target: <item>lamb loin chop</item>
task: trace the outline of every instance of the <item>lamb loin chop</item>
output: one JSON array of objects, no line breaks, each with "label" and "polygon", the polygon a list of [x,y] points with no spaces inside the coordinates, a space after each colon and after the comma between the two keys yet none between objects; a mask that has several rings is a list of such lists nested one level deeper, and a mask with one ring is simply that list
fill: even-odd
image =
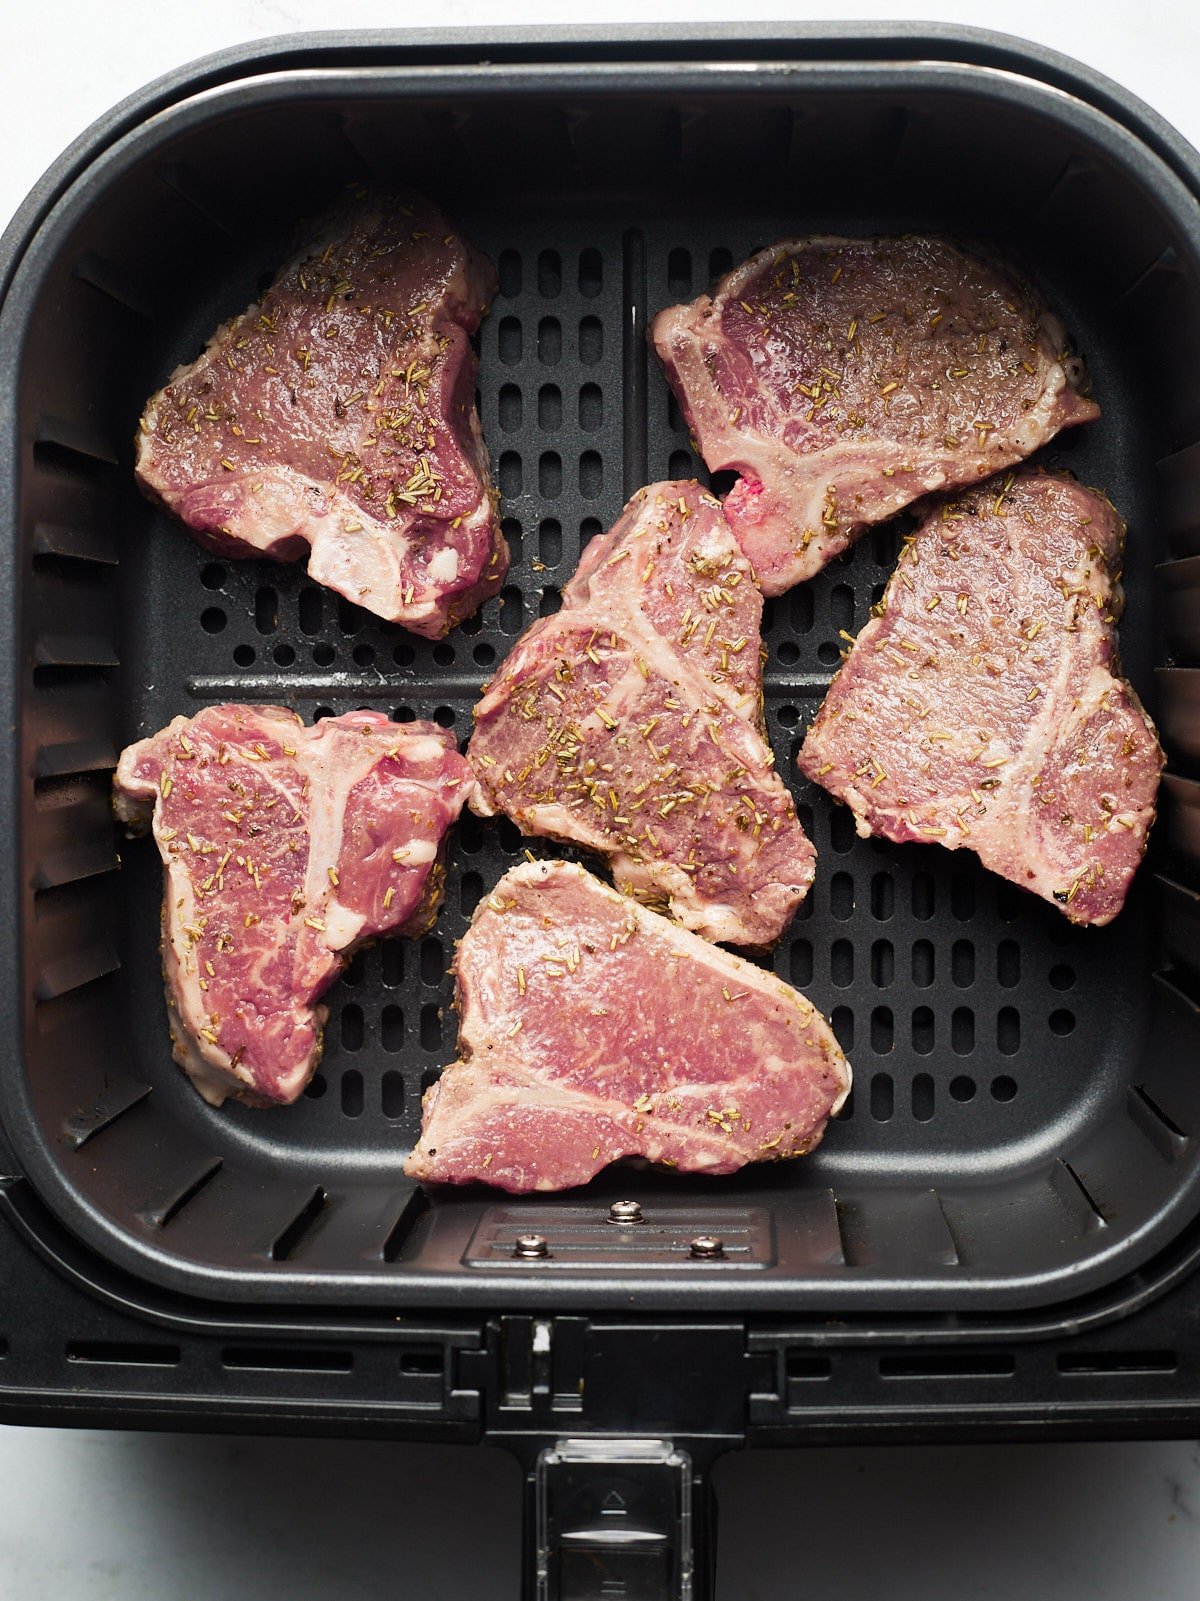
[{"label": "lamb loin chop", "polygon": [[509,1191],[556,1190],[584,1183],[608,1163],[633,1154],[690,1172],[725,1174],[751,1163],[797,1156],[811,1150],[850,1090],[850,1069],[827,1023],[806,999],[770,973],[705,942],[608,888],[580,867],[562,862],[540,862],[512,868],[480,904],[456,956],[460,1059],[425,1093],[421,1139],[405,1165],[410,1177],[441,1183],[485,1182]]},{"label": "lamb loin chop", "polygon": [[378,713],[356,712],[306,727],[294,713],[280,708],[223,705],[183,718],[123,751],[116,771],[114,805],[119,818],[139,832],[151,824],[164,864],[163,967],[174,1055],[205,1099],[217,1106],[230,1095],[256,1106],[290,1103],[300,1095],[319,1060],[326,1009],[316,1004],[360,942],[379,934],[420,933],[431,924],[442,896],[442,841],[473,787],[468,768],[445,729],[426,723],[393,724]]},{"label": "lamb loin chop", "polygon": [[863,531],[929,492],[965,486],[1023,459],[1064,428],[1093,419],[1099,408],[1077,391],[1078,365],[1066,357],[1064,333],[1043,302],[1007,268],[938,238],[907,236],[887,239],[814,238],[782,242],[757,254],[722,279],[713,295],[659,313],[650,334],[701,454],[711,470],[734,469],[742,475],[725,502],[726,516],[765,593],[772,596],[813,575]]},{"label": "lamb loin chop", "polygon": [[509,560],[493,500],[474,396],[477,360],[468,338],[478,327],[497,282],[491,263],[461,240],[440,210],[417,195],[360,191],[330,214],[257,303],[219,328],[198,360],[178,369],[147,405],[140,427],[136,472],[142,487],[183,521],[202,544],[222,555],[296,560],[309,548],[308,571],[314,579],[376,614],[437,639],[500,589]]},{"label": "lamb loin chop", "polygon": [[812,882],[815,856],[762,733],[760,638],[762,601],[716,501],[694,483],[666,482],[639,490],[611,531],[593,540],[563,594],[561,612],[536,622],[517,643],[476,708],[476,728],[467,753],[479,783],[471,806],[485,815],[504,811],[523,831],[581,845],[610,857],[617,888],[670,912],[688,928],[710,939],[763,947],[777,941]]},{"label": "lamb loin chop", "polygon": [[1023,469],[934,509],[907,544],[873,620],[862,629],[805,739],[797,761],[803,772],[853,808],[859,833],[974,849],[987,867],[1059,906],[1074,923],[1105,924],[1119,912],[1146,845],[1163,758],[1153,726],[1119,667],[1115,624],[1124,600],[1118,581],[1125,526],[1107,499],[1064,476]]}]

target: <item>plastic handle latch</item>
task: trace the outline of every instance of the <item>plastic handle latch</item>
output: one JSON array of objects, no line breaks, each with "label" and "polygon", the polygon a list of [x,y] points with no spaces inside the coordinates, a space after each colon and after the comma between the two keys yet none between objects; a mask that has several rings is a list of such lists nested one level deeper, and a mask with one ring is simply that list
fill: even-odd
[{"label": "plastic handle latch", "polygon": [[536,1467],[536,1601],[693,1601],[694,1577],[691,1457],[667,1440],[564,1439],[539,1454]]}]

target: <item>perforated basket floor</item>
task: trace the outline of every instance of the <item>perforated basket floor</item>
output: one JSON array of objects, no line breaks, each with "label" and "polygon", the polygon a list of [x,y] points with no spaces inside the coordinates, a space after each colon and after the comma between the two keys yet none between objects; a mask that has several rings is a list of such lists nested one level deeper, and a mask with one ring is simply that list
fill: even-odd
[{"label": "perforated basket floor", "polygon": [[[856,1089],[816,1157],[715,1182],[622,1168],[563,1200],[414,1192],[399,1170],[418,1128],[420,1092],[455,1054],[448,958],[479,898],[528,844],[510,824],[465,818],[452,839],[445,908],[429,937],[365,950],[334,989],[323,1065],[294,1109],[207,1108],[170,1062],[157,950],[159,863],[149,843],[123,844],[117,873],[107,806],[108,771],[120,744],[217,699],[286,701],[311,719],[363,706],[439,721],[465,741],[481,686],[527,622],[554,609],[582,548],[644,481],[703,473],[644,338],[653,311],[698,292],[748,250],[793,231],[887,231],[933,223],[1022,254],[1087,354],[1105,417],[1047,455],[1107,490],[1130,522],[1125,663],[1151,704],[1157,645],[1152,461],[1185,443],[1186,404],[1161,388],[1169,355],[1143,276],[1170,243],[1177,305],[1200,321],[1192,234],[1145,195],[1179,199],[1145,156],[1125,169],[1102,129],[1044,95],[1018,105],[972,81],[940,99],[881,70],[853,92],[812,77],[802,107],[775,85],[664,80],[653,96],[620,85],[552,96],[431,93],[408,105],[391,81],[233,87],[140,132],[60,203],[9,294],[7,315],[24,317],[18,370],[23,610],[24,1070],[3,1114],[22,1164],[68,1223],[126,1266],[203,1294],[431,1304],[441,1299],[736,1304],[998,1305],[1060,1299],[1142,1261],[1195,1207],[1195,1007],[1158,954],[1158,894],[1150,864],[1116,925],[1088,932],[982,870],[971,855],[857,840],[848,814],[795,774],[794,750],[839,660],[842,632],[861,628],[895,561],[898,528],[877,529],[815,580],[766,605],[766,712],[777,755],[819,853],[817,884],[772,960],[826,1012],[855,1067]],[[481,335],[481,409],[514,561],[504,592],[441,644],[419,640],[310,585],[300,568],[214,561],[135,494],[128,443],[143,396],[251,294],[284,254],[293,220],[349,174],[426,171],[436,154],[439,198],[499,267],[500,291]],[[1000,217],[954,179],[968,127],[991,192],[1030,193],[1025,209]],[[637,1238],[591,1227],[620,1193],[637,1195],[658,1231]],[[722,1264],[692,1263],[686,1241],[721,1224],[749,1246]],[[559,1246],[544,1265],[513,1263],[509,1243],[526,1226]],[[1109,187],[1103,214],[1071,175],[1082,153]],[[949,176],[937,195],[918,180],[936,154]]]}]

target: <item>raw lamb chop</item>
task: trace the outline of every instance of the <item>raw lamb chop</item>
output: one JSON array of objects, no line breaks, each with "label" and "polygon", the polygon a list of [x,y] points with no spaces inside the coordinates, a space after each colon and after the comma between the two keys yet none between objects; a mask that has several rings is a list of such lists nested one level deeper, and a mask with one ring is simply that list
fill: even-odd
[{"label": "raw lamb chop", "polygon": [[813,575],[870,526],[931,491],[968,485],[1026,457],[1063,428],[1093,419],[1099,408],[1076,391],[1077,365],[1066,358],[1064,332],[1039,299],[1008,270],[938,238],[906,236],[889,239],[816,238],[783,242],[757,254],[721,280],[714,295],[660,312],[650,333],[700,452],[711,470],[735,469],[742,475],[725,502],[726,516],[765,593],[772,596]]},{"label": "raw lamb chop", "polygon": [[1124,602],[1118,580],[1125,526],[1107,499],[1065,476],[1025,470],[987,484],[931,512],[905,548],[876,614],[859,635],[805,739],[798,761],[802,771],[852,807],[860,834],[975,849],[984,865],[1061,907],[1072,922],[1104,924],[1117,914],[1145,849],[1163,758],[1152,724],[1119,667],[1115,623]]},{"label": "raw lamb chop", "polygon": [[182,519],[201,543],[223,555],[296,560],[308,546],[311,577],[371,611],[436,639],[500,589],[507,565],[474,398],[477,360],[470,344],[496,285],[492,264],[462,241],[440,211],[418,195],[360,192],[330,215],[255,305],[219,328],[199,360],[178,369],[145,409],[138,442],[137,475],[144,489]]},{"label": "raw lamb chop", "polygon": [[618,888],[670,912],[691,930],[711,939],[761,946],[777,941],[812,882],[815,857],[761,730],[760,598],[716,501],[694,483],[668,482],[639,490],[609,534],[593,539],[565,591],[561,612],[535,623],[517,644],[479,703],[468,755],[480,784],[471,805],[485,815],[503,810],[526,832],[573,842],[609,856]]},{"label": "raw lamb chop", "polygon": [[611,1161],[634,1154],[694,1173],[725,1174],[751,1163],[801,1155],[814,1147],[850,1089],[850,1068],[825,1020],[806,999],[773,975],[709,944],[609,889],[580,867],[562,862],[540,862],[512,868],[480,905],[456,957],[460,1057],[424,1095],[422,1137],[405,1165],[411,1177],[445,1183],[485,1182],[513,1192],[556,1190],[584,1183]]},{"label": "raw lamb chop", "polygon": [[295,1101],[319,1061],[326,1009],[316,1004],[358,944],[377,934],[420,933],[432,922],[443,891],[442,841],[473,787],[468,768],[445,729],[426,723],[393,724],[378,713],[356,712],[306,727],[294,713],[280,708],[224,705],[184,718],[124,750],[117,768],[114,805],[119,818],[139,831],[151,823],[165,866],[162,950],[174,1055],[205,1099],[217,1106],[230,1095],[258,1107]]}]

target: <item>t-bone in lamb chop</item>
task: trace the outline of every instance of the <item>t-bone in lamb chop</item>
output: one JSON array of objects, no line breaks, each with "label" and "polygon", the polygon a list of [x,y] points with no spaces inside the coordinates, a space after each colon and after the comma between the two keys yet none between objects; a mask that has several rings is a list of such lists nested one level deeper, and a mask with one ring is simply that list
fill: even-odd
[{"label": "t-bone in lamb chop", "polygon": [[1008,269],[939,238],[908,236],[882,239],[815,238],[782,242],[753,256],[723,279],[713,295],[661,312],[650,333],[707,467],[741,473],[724,505],[730,524],[766,595],[776,594],[813,575],[868,527],[929,492],[969,485],[1023,459],[1064,428],[1096,417],[1099,408],[1077,391],[1062,329],[1037,296]]},{"label": "t-bone in lamb chop", "polygon": [[974,849],[987,867],[1055,904],[1075,923],[1107,924],[1119,911],[1146,846],[1163,759],[1154,728],[1116,662],[1116,623],[1123,597],[1117,580],[1125,527],[1107,499],[1064,476],[1024,470],[975,489],[931,513],[907,544],[874,619],[861,631],[804,741],[798,760],[803,773],[852,806],[860,833]]},{"label": "t-bone in lamb chop", "polygon": [[139,830],[151,824],[164,863],[163,966],[174,1054],[205,1099],[216,1105],[232,1095],[258,1107],[295,1101],[319,1060],[326,1009],[316,1004],[358,944],[377,934],[421,933],[432,922],[442,895],[442,842],[474,783],[448,732],[429,723],[393,724],[377,713],[357,712],[306,727],[294,713],[279,708],[224,705],[184,718],[123,751],[114,783],[117,817]]},{"label": "t-bone in lamb chop", "polygon": [[556,1190],[580,1184],[619,1157],[637,1155],[691,1172],[726,1175],[751,1162],[798,1156],[812,1149],[850,1090],[850,1069],[827,1023],[805,998],[773,975],[680,929],[613,891],[576,864],[541,862],[511,869],[479,906],[457,955],[460,1059],[425,1093],[421,1139],[405,1166],[412,1178],[445,1183],[485,1182],[510,1191]]},{"label": "t-bone in lamb chop", "polygon": [[467,753],[480,784],[471,805],[485,814],[504,811],[526,832],[576,843],[608,856],[618,888],[669,911],[688,928],[710,939],[763,947],[777,941],[812,882],[815,857],[761,730],[760,596],[716,501],[694,483],[667,482],[639,490],[611,531],[592,540],[564,592],[561,612],[535,623],[519,640],[476,709],[477,726]]},{"label": "t-bone in lamb chop", "polygon": [[470,342],[496,286],[492,263],[464,243],[438,208],[416,195],[360,191],[331,213],[256,304],[218,329],[199,360],[178,369],[146,406],[138,441],[137,474],[143,489],[182,519],[201,543],[223,555],[296,560],[308,550],[308,571],[314,579],[379,615],[429,637],[437,638],[500,589],[509,559],[491,494],[488,462],[475,405],[476,358]]}]

